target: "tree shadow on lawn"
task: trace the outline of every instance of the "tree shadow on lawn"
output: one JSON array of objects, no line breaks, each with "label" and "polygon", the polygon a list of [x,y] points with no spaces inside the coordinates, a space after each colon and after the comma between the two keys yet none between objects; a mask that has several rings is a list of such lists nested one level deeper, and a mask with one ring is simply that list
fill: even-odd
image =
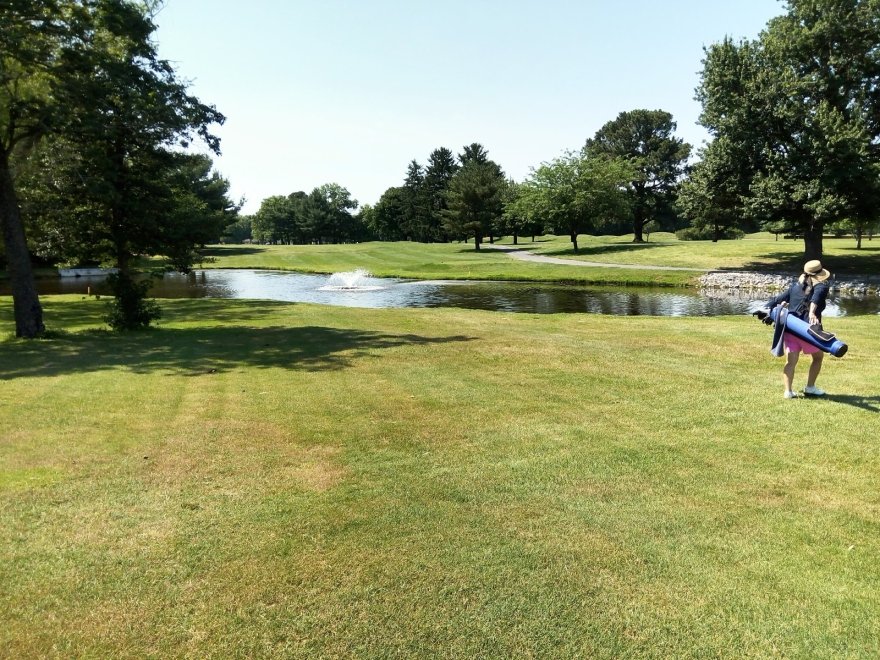
[{"label": "tree shadow on lawn", "polygon": [[266,247],[260,246],[246,246],[237,245],[233,246],[213,246],[207,247],[201,251],[201,256],[206,257],[244,256],[263,253],[267,251]]},{"label": "tree shadow on lawn", "polygon": [[[272,301],[248,299],[221,299],[199,298],[171,299],[153,298],[159,305],[162,311],[159,326],[168,321],[174,322],[197,321],[201,324],[214,323],[239,324],[246,321],[264,319],[270,314],[291,309],[294,303],[283,301]],[[60,328],[73,328],[79,326],[102,326],[112,298],[104,295],[99,299],[83,296],[78,300],[44,301],[43,305],[45,325],[50,332]],[[8,324],[11,331],[14,323],[12,305],[0,305],[0,324]]]},{"label": "tree shadow on lawn", "polygon": [[545,256],[575,256],[580,257],[592,255],[597,255],[638,252],[653,248],[664,247],[662,243],[626,243],[586,246],[580,245],[576,254],[571,246],[564,248],[540,253]]},{"label": "tree shadow on lawn", "polygon": [[[880,247],[872,247],[859,249],[853,248],[843,248],[843,254],[828,254],[822,257],[823,265],[836,275],[867,275],[880,273]],[[780,272],[794,276],[800,273],[804,263],[803,251],[795,252],[786,250],[778,252],[769,252],[758,256],[756,260],[745,263],[741,266],[728,268],[719,268],[718,270],[761,272]]]},{"label": "tree shadow on lawn", "polygon": [[163,329],[141,332],[123,333],[95,330],[60,335],[51,339],[32,341],[11,340],[0,343],[0,381],[21,377],[46,377],[66,374],[121,369],[135,373],[166,372],[170,375],[202,376],[243,368],[279,368],[308,371],[337,370],[351,366],[356,359],[376,357],[378,352],[408,345],[426,345],[470,341],[476,338],[461,335],[437,337],[313,326],[297,327],[270,327],[221,326],[187,329]]}]

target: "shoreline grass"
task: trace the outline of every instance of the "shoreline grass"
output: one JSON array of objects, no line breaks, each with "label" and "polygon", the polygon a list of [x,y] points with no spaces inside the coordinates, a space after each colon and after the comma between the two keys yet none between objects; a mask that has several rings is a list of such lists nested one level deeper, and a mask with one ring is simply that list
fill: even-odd
[{"label": "shoreline grass", "polygon": [[[696,287],[700,273],[662,269],[667,267],[703,270],[736,270],[793,273],[802,267],[803,246],[796,241],[775,238],[772,234],[755,234],[739,241],[679,241],[671,234],[653,234],[648,243],[633,244],[630,236],[584,236],[579,238],[580,252],[575,255],[567,238],[547,236],[536,241],[520,240],[517,247],[535,254],[596,263],[631,264],[634,268],[533,263],[516,260],[501,251],[485,247],[477,253],[471,244],[424,244],[405,242],[294,246],[232,245],[209,246],[205,268],[252,268],[327,273],[363,268],[378,276],[424,279],[465,279],[564,282],[599,285]],[[838,275],[862,275],[880,272],[880,245],[874,246],[867,240],[859,251],[851,239],[826,239],[825,263]],[[512,239],[497,240],[498,245],[512,246]]]},{"label": "shoreline grass", "polygon": [[0,302],[0,538],[0,648],[11,657],[53,656],[554,657],[876,657],[880,650],[880,501],[877,438],[880,433],[880,343],[874,317],[835,318],[833,329],[852,346],[843,360],[828,359],[820,384],[831,393],[826,400],[782,400],[779,361],[769,357],[769,329],[748,317],[678,318],[519,314],[448,309],[372,310],[257,301],[168,300],[160,329],[131,335],[100,331],[103,304],[73,296],[44,297],[47,323],[60,330],[47,340],[14,340],[8,297]]},{"label": "shoreline grass", "polygon": [[548,263],[532,263],[516,260],[503,252],[486,247],[477,252],[472,245],[449,243],[426,244],[406,242],[391,243],[372,242],[356,244],[293,246],[227,245],[208,246],[204,268],[247,268],[327,274],[363,268],[378,277],[394,277],[425,280],[456,280],[563,282],[585,284],[631,286],[693,286],[699,273],[677,271],[612,268],[601,266],[572,266]]},{"label": "shoreline grass", "polygon": [[[633,244],[632,235],[614,236],[580,236],[580,253],[574,254],[567,237],[544,236],[535,241],[520,239],[517,247],[535,254],[598,264],[630,264],[632,268],[534,263],[514,259],[501,251],[485,247],[477,253],[471,243],[428,244],[408,242],[374,242],[332,245],[212,245],[205,249],[203,268],[260,269],[325,274],[362,268],[379,277],[396,277],[410,279],[452,279],[547,282],[613,286],[698,287],[699,272],[662,270],[669,267],[702,270],[741,270],[762,272],[795,273],[802,267],[803,247],[801,242],[763,233],[748,235],[743,240],[712,241],[680,241],[671,233],[653,233],[645,244]],[[853,238],[826,238],[824,262],[838,276],[863,276],[880,273],[880,245],[868,240],[857,250]],[[140,260],[144,269],[163,267],[166,260],[157,257]],[[40,269],[37,275],[54,278],[56,271]],[[504,238],[495,242],[506,247],[512,245],[512,238]]]}]

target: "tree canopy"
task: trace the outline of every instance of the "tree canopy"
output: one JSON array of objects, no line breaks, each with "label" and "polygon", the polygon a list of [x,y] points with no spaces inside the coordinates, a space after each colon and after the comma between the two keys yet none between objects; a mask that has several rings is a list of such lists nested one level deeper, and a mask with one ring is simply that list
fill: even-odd
[{"label": "tree canopy", "polygon": [[479,251],[484,237],[492,235],[494,223],[502,214],[502,195],[506,182],[497,164],[491,161],[481,162],[472,160],[466,162],[456,173],[450,182],[447,198],[448,208],[443,211],[445,229],[449,236],[458,239],[474,238],[475,250]]},{"label": "tree canopy", "polygon": [[252,235],[255,242],[271,244],[339,243],[363,240],[370,235],[362,217],[351,214],[358,204],[347,190],[335,182],[317,187],[310,193],[299,191],[286,196],[276,195],[264,199],[259,210],[252,218]]},{"label": "tree canopy", "polygon": [[707,48],[697,97],[704,105],[700,121],[716,139],[708,145],[706,156],[717,162],[727,161],[730,180],[725,187],[736,191],[745,216],[766,226],[782,221],[787,231],[804,236],[805,259],[821,257],[823,232],[828,224],[851,218],[869,224],[877,219],[880,206],[880,58],[876,49],[880,39],[880,4],[873,0],[789,0],[786,14],[771,20],[757,40],[734,43],[730,38]]},{"label": "tree canopy", "polygon": [[91,249],[108,256],[125,272],[134,254],[163,252],[183,269],[192,264],[193,248],[205,234],[172,224],[192,211],[204,221],[211,187],[204,174],[205,162],[179,153],[198,136],[212,152],[219,153],[219,141],[211,132],[211,125],[223,123],[223,115],[187,93],[187,88],[167,61],[160,59],[151,38],[155,29],[147,4],[122,0],[10,0],[0,5],[0,66],[0,217],[13,292],[17,335],[32,337],[43,331],[42,316],[30,269],[30,256],[19,206],[19,189],[12,172],[27,170],[41,138],[58,157],[58,182],[71,184],[64,192],[73,202],[58,233],[68,235],[88,213],[88,229],[98,239]]},{"label": "tree canopy", "polygon": [[520,188],[519,194],[511,203],[510,212],[535,222],[540,222],[554,233],[570,237],[574,251],[578,252],[577,235],[596,231],[607,223],[629,212],[628,200],[625,187],[635,176],[635,166],[627,159],[590,155],[583,149],[581,152],[569,152],[537,168]]},{"label": "tree canopy", "polygon": [[585,150],[588,155],[627,159],[631,164],[634,175],[629,184],[629,193],[633,225],[634,242],[642,242],[645,223],[656,217],[664,205],[668,205],[684,172],[691,146],[673,135],[676,127],[671,114],[665,111],[639,109],[620,113],[617,118],[603,125],[592,139],[587,140]]}]

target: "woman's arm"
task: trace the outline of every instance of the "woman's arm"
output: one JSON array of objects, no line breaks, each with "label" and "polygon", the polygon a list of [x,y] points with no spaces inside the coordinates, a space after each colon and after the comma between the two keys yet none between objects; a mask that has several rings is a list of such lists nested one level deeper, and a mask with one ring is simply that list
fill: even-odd
[{"label": "woman's arm", "polygon": [[829,286],[823,282],[816,286],[811,296],[808,315],[808,321],[811,326],[821,322],[819,316],[825,305],[825,301],[829,293]]}]

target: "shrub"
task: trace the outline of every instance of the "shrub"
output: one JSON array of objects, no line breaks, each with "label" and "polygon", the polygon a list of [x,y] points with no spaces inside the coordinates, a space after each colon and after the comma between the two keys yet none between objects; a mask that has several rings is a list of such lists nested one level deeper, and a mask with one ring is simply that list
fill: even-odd
[{"label": "shrub", "polygon": [[151,279],[136,281],[128,273],[121,272],[108,275],[107,283],[115,298],[110,302],[105,320],[112,329],[120,331],[145,329],[150,326],[151,322],[161,317],[161,310],[156,302],[152,300],[147,300],[147,294],[151,285]]}]

